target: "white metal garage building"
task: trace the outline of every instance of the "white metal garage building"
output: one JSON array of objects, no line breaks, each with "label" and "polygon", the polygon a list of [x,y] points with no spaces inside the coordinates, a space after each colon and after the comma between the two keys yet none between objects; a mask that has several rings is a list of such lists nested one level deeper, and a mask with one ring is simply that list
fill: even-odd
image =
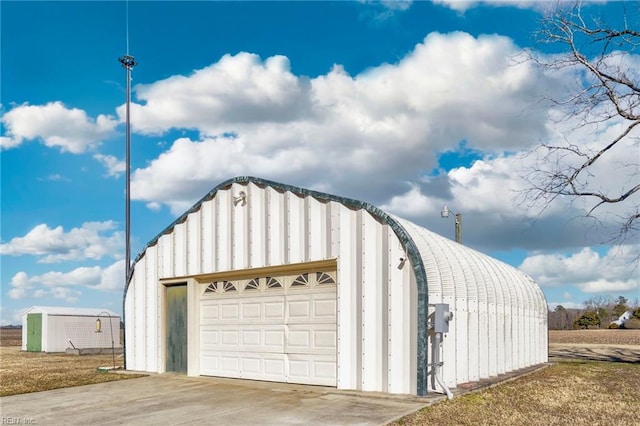
[{"label": "white metal garage building", "polygon": [[448,303],[454,315],[441,347],[442,379],[447,387],[495,376],[547,361],[547,304],[540,289],[531,278],[516,269],[365,203],[251,177],[238,177],[221,183],[155,238],[136,259],[124,296],[127,369],[154,372],[176,371],[195,376],[216,376],[332,386],[343,389],[422,395],[441,388],[432,376],[433,303]]}]

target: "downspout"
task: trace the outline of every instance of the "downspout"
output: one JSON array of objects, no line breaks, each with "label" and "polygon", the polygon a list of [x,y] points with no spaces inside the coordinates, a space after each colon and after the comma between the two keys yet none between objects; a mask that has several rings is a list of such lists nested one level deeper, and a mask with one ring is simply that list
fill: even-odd
[{"label": "downspout", "polygon": [[[447,396],[448,400],[452,400],[454,397],[453,393],[450,390],[444,383],[440,375],[441,373],[440,368],[443,363],[440,360],[440,349],[442,342],[442,332],[435,332],[435,341],[433,353],[433,360],[432,367],[433,376],[438,385],[442,388]],[[435,385],[434,388],[435,391]]]}]

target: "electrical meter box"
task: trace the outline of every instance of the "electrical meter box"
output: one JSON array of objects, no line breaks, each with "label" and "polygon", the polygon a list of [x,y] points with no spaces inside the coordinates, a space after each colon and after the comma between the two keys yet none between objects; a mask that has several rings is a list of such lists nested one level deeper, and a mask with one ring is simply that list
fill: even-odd
[{"label": "electrical meter box", "polygon": [[434,323],[434,331],[438,333],[445,333],[449,332],[449,323],[453,318],[453,313],[449,311],[449,304],[435,304]]}]

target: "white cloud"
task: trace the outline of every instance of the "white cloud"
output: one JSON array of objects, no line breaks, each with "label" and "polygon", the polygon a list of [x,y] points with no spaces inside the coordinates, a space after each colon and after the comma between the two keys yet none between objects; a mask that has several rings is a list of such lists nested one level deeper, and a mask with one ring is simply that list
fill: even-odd
[{"label": "white cloud", "polygon": [[441,202],[439,202],[437,198],[429,198],[422,193],[417,185],[411,185],[411,189],[406,193],[392,197],[388,202],[380,207],[384,210],[394,212],[402,216],[411,217],[418,217],[424,215],[431,215],[436,213],[438,206],[442,207]]},{"label": "white cloud", "polygon": [[[302,112],[298,103],[306,100],[303,96],[304,87],[303,82],[291,74],[289,60],[283,56],[273,56],[262,62],[257,55],[242,52],[234,56],[226,55],[213,65],[196,71],[188,77],[176,76],[147,85],[137,85],[134,89],[138,100],[145,101],[145,105],[131,103],[131,116],[133,131],[150,134],[161,133],[170,128],[196,128],[206,133],[211,131],[217,135],[218,129],[215,123],[225,123],[275,121],[290,119],[292,115]],[[117,109],[120,117],[124,117],[125,107],[121,106]]]},{"label": "white cloud", "polygon": [[409,9],[413,3],[413,0],[357,0],[368,7],[361,13],[361,18],[368,20],[375,24],[383,23],[388,20],[393,18],[396,14],[401,13]]},{"label": "white cloud", "polygon": [[50,291],[51,296],[57,299],[62,299],[70,303],[74,303],[78,301],[82,293],[79,291],[71,288],[65,287],[53,287]]},{"label": "white cloud", "polygon": [[497,36],[473,37],[464,33],[441,34],[433,33],[397,64],[384,64],[352,77],[337,65],[329,73],[311,79],[291,74],[287,58],[277,56],[261,61],[259,57],[246,53],[223,57],[220,61],[189,76],[176,76],[152,84],[136,87],[137,98],[144,102],[133,106],[132,117],[134,129],[144,133],[161,133],[173,128],[197,129],[202,135],[198,140],[182,138],[175,141],[170,149],[133,174],[132,198],[147,202],[150,206],[169,205],[175,213],[194,202],[216,182],[234,175],[256,175],[351,196],[357,196],[379,204],[424,173],[436,167],[437,154],[464,140],[473,148],[491,151],[516,150],[537,141],[547,132],[544,110],[530,107],[544,85],[545,77],[537,73],[531,64],[514,62],[513,57],[520,52],[508,38]]},{"label": "white cloud", "polygon": [[640,244],[634,245],[623,245],[611,247],[604,256],[588,247],[584,248],[578,252],[567,255],[561,254],[539,254],[527,257],[520,266],[521,270],[532,276],[541,286],[574,286],[587,293],[605,293],[628,292],[640,289],[640,275],[638,269],[638,258],[640,254]]},{"label": "white cloud", "polygon": [[46,180],[56,182],[70,182],[70,179],[59,174],[51,174],[45,178],[41,178],[37,180]]},{"label": "white cloud", "polygon": [[[51,229],[47,224],[40,224],[36,226],[23,237],[15,237],[9,242],[0,245],[0,254],[14,256],[25,255],[40,256],[39,263],[52,263],[71,260],[82,260],[89,259],[98,260],[106,256],[115,258],[121,255],[121,250],[123,238],[122,232],[113,232],[117,224],[111,220],[102,222],[86,222],[79,228],[73,228],[67,233],[61,226]],[[103,235],[109,231],[110,235]]]},{"label": "white cloud", "polygon": [[464,14],[465,11],[483,4],[493,6],[509,6],[521,8],[528,8],[532,7],[539,8],[543,8],[548,7],[549,4],[556,4],[556,2],[540,0],[535,1],[529,0],[481,0],[477,1],[469,0],[433,0],[434,3],[443,5]]},{"label": "white cloud", "polygon": [[25,271],[20,271],[13,276],[11,282],[11,288],[6,292],[10,299],[40,298],[48,296],[72,302],[77,301],[81,294],[83,288],[102,291],[121,291],[124,286],[124,260],[120,260],[104,268],[98,266],[90,267],[80,267],[67,272],[52,271],[39,275],[29,276]]},{"label": "white cloud", "polygon": [[91,287],[94,289],[108,291],[118,291],[124,288],[125,274],[125,259],[114,263],[101,271],[100,283]]},{"label": "white cloud", "polygon": [[82,153],[96,145],[111,134],[118,123],[112,116],[99,115],[96,120],[91,119],[84,111],[76,108],[69,109],[60,102],[51,102],[44,105],[31,105],[25,104],[14,107],[3,115],[1,122],[6,126],[6,134],[0,140],[0,148],[5,149],[17,147],[26,140],[41,139],[47,147],[58,147],[62,151],[77,154]]},{"label": "white cloud", "polygon": [[107,170],[108,176],[117,177],[122,173],[126,172],[126,165],[124,161],[118,160],[118,158],[110,155],[97,154],[92,157],[104,165]]},{"label": "white cloud", "polygon": [[[562,80],[574,75],[543,75],[529,62],[523,63],[516,60],[522,52],[507,38],[498,36],[473,37],[464,33],[439,34],[433,32],[396,64],[383,64],[351,77],[337,64],[329,73],[310,79],[292,74],[287,59],[279,55],[262,61],[258,56],[245,53],[223,57],[220,61],[189,76],[177,76],[135,88],[142,103],[135,105],[134,128],[143,133],[160,133],[176,128],[198,129],[200,138],[177,138],[169,149],[132,174],[132,199],[143,201],[154,211],[166,204],[176,216],[189,207],[216,183],[236,175],[253,175],[369,201],[393,212],[425,223],[424,217],[437,216],[444,203],[465,215],[465,234],[495,250],[506,244],[542,248],[574,246],[603,242],[613,223],[623,217],[624,206],[606,206],[598,232],[586,231],[594,223],[574,220],[593,206],[593,200],[560,200],[543,210],[519,201],[523,172],[534,163],[535,157],[522,155],[542,140],[557,144],[564,143],[568,132],[590,149],[612,135],[619,123],[576,129],[576,122],[555,123],[549,116],[548,106],[537,101],[546,93],[560,90]],[[619,167],[628,150],[622,149],[597,162],[593,182],[604,188],[620,188],[638,171]],[[461,144],[486,158],[432,177],[438,154]]]}]

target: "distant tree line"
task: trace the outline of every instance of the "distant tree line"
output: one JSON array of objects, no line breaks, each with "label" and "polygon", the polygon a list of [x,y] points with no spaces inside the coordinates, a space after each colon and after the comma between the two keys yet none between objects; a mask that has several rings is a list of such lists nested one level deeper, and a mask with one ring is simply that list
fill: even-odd
[{"label": "distant tree line", "polygon": [[620,296],[616,299],[602,295],[591,298],[584,302],[585,309],[569,309],[559,304],[554,310],[549,312],[548,323],[549,329],[556,330],[584,329],[593,328],[618,328],[618,325],[611,322],[616,320],[627,311],[632,312],[632,318],[625,323],[621,328],[629,328],[640,329],[640,302],[637,298],[634,303],[630,303],[627,298]]}]

